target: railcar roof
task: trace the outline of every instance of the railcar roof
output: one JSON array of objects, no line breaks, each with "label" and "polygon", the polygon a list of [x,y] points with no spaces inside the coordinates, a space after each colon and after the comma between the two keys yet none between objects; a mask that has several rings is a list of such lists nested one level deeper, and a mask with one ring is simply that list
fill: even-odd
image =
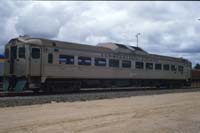
[{"label": "railcar roof", "polygon": [[167,56],[154,54],[149,54],[149,56],[157,58],[167,59],[170,60],[168,59],[176,61],[180,61],[183,62],[181,61],[185,62],[189,62],[192,63],[190,61],[181,57],[180,58],[176,57]]},{"label": "railcar roof", "polygon": [[51,40],[43,38],[36,38],[28,37],[22,38],[24,37],[18,37],[20,38],[15,38],[23,42],[30,44],[42,46],[51,47],[56,46],[54,47],[63,48],[78,49],[92,51],[112,52],[112,50],[108,48],[96,46],[89,45],[87,44],[83,44],[71,42],[67,42],[55,40]]},{"label": "railcar roof", "polygon": [[83,44],[71,42],[67,42],[55,40],[53,40],[42,38],[24,37],[17,37],[19,38],[15,38],[16,41],[16,39],[23,42],[24,42],[28,44],[32,44],[42,46],[46,46],[50,47],[54,46],[62,48],[78,49],[90,51],[107,52],[121,53],[134,54],[132,53],[141,54],[147,54],[147,52],[140,48],[132,46],[128,46],[123,44],[113,43],[100,43],[94,46],[93,45]]},{"label": "railcar roof", "polygon": [[138,47],[131,46],[117,43],[107,42],[105,43],[100,43],[96,45],[99,46],[100,46],[109,48],[113,50],[114,51],[118,52],[131,54],[135,53],[136,54],[140,54],[145,55],[143,54],[148,54],[147,52],[142,49]]},{"label": "railcar roof", "polygon": [[52,47],[54,46],[60,48],[67,48],[81,50],[97,52],[115,53],[119,53],[132,54],[145,56],[152,57],[159,59],[160,58],[168,60],[180,61],[189,62],[188,60],[182,58],[178,58],[174,57],[151,54],[148,53],[142,49],[138,47],[124,45],[124,44],[113,43],[107,42],[109,43],[100,43],[95,46],[86,44],[83,44],[71,42],[67,42],[55,40],[52,40],[43,38],[25,37],[19,37],[11,40],[18,40],[25,43],[30,44],[41,46],[45,46]]}]

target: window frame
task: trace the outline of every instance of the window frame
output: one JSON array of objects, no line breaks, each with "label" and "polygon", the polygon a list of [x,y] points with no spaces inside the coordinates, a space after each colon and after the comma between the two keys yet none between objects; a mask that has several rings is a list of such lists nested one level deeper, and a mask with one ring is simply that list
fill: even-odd
[{"label": "window frame", "polygon": [[[155,63],[155,70],[156,70],[162,70],[162,64],[160,63]],[[159,69],[158,68],[157,66],[159,65],[160,66]]]},{"label": "window frame", "polygon": [[[75,57],[72,55],[60,54],[59,57],[59,64],[61,64],[74,65],[75,63]],[[65,59],[65,62],[61,62],[61,59]],[[70,60],[73,59],[73,61]]]},{"label": "window frame", "polygon": [[[78,56],[78,65],[80,65],[91,66],[92,64],[92,58],[91,57],[83,56]],[[86,61],[90,61],[91,62],[86,62]],[[81,62],[79,61],[82,60]]]},{"label": "window frame", "polygon": [[122,60],[121,63],[121,67],[124,68],[131,68],[132,66],[132,62],[129,60]]},{"label": "window frame", "polygon": [[[107,62],[105,58],[95,58],[94,61],[94,65],[97,66],[106,66],[107,64]],[[106,63],[104,64],[100,64],[99,61],[104,61]]]},{"label": "window frame", "polygon": [[109,67],[115,68],[119,68],[120,61],[117,59],[109,59]]},{"label": "window frame", "polygon": [[17,48],[18,50],[17,46],[12,46],[10,52],[11,58],[13,59],[17,59],[17,53],[18,51]]},{"label": "window frame", "polygon": [[[41,53],[41,52],[40,48],[32,47],[31,52],[31,58],[34,59],[40,59]],[[37,57],[35,53],[34,55],[35,50],[33,53],[34,48],[36,50],[37,49],[39,51],[36,51],[40,53],[39,54],[37,53],[38,54]]]},{"label": "window frame", "polygon": [[[184,66],[180,65],[178,65],[178,72],[179,72],[183,73],[184,71]],[[181,69],[180,70],[180,68],[181,68]]]},{"label": "window frame", "polygon": [[[138,69],[144,69],[144,62],[138,61],[136,61],[135,64],[135,68]],[[141,68],[140,66],[141,64]],[[139,64],[138,65],[138,63],[139,63]],[[139,66],[139,67],[138,68],[138,66]]]},{"label": "window frame", "polygon": [[[146,61],[145,66],[146,70],[153,70],[153,63],[147,62]],[[152,68],[151,68],[147,65],[152,65]]]},{"label": "window frame", "polygon": [[171,65],[171,71],[175,72],[176,70],[177,72],[176,66],[177,65]]},{"label": "window frame", "polygon": [[[168,64],[163,64],[163,70],[166,71],[170,71],[170,65]],[[166,66],[168,66],[168,69],[166,69]]]},{"label": "window frame", "polygon": [[[25,59],[26,55],[26,52],[24,51],[26,51],[24,46],[22,47],[18,47],[18,58],[20,58]],[[21,54],[22,52],[19,51],[23,49],[24,50],[23,53],[24,54]],[[24,55],[22,56],[20,55]]]},{"label": "window frame", "polygon": [[[52,53],[48,53],[48,62],[49,64],[53,64],[53,54]],[[50,56],[52,57],[50,58]],[[51,59],[51,60],[50,59]]]}]

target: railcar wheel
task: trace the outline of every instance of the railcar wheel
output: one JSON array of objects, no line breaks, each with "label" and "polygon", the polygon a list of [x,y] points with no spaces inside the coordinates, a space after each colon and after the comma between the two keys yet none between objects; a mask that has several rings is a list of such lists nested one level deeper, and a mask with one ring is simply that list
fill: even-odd
[{"label": "railcar wheel", "polygon": [[156,88],[159,89],[160,89],[160,85],[156,85]]},{"label": "railcar wheel", "polygon": [[35,89],[33,91],[34,94],[38,94],[40,90],[39,88]]},{"label": "railcar wheel", "polygon": [[76,92],[80,91],[81,87],[81,82],[74,82],[73,87],[73,91]]},{"label": "railcar wheel", "polygon": [[47,83],[44,85],[43,84],[42,90],[46,93],[52,93],[53,91],[53,84]]}]

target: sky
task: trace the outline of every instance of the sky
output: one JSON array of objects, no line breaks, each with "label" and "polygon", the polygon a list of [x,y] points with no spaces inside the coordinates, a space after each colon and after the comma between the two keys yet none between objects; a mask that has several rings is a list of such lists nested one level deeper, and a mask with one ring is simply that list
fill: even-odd
[{"label": "sky", "polygon": [[139,36],[139,47],[150,53],[176,57],[182,57],[190,60],[193,64],[200,63],[200,21],[198,20],[200,17],[200,2],[196,1],[173,1],[169,2],[165,1],[118,1],[95,1],[91,2],[77,1],[70,1],[66,2],[62,1],[19,1],[5,0],[0,2],[0,53],[3,53],[5,44],[11,39],[19,36],[20,35],[28,35],[34,37],[39,37],[86,44],[93,45],[104,42],[112,42],[135,46],[136,46],[136,33],[142,33]]}]

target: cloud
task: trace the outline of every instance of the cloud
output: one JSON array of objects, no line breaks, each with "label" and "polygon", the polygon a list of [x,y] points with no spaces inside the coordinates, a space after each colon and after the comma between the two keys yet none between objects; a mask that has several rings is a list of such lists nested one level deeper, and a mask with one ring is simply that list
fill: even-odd
[{"label": "cloud", "polygon": [[139,46],[151,53],[160,54],[171,56],[189,58],[193,63],[200,62],[200,59],[198,53],[200,49],[199,43],[200,41],[199,34],[200,36],[200,21],[197,21],[198,15],[200,4],[199,2],[169,2],[165,1],[161,2],[153,1],[134,2],[128,1],[124,2],[120,1],[112,2],[101,1],[89,2],[65,2],[61,1],[57,2],[53,1],[22,1],[18,2],[10,1],[2,1],[0,5],[0,34],[1,32],[0,41],[1,44],[0,51],[3,52],[3,46],[9,39],[25,34],[37,37],[43,37],[53,39],[83,43],[94,45],[100,42],[106,42],[110,41],[114,42],[123,43],[129,45],[136,45],[136,39],[135,35],[139,32],[142,34],[139,37]]},{"label": "cloud", "polygon": [[[13,13],[15,12],[11,9],[15,9],[15,5],[12,2],[8,1],[3,1],[2,3],[1,1],[0,8],[0,33],[1,31],[0,35],[1,34],[0,38],[0,42],[4,42],[7,41],[8,37],[6,36],[9,36],[8,31],[12,30],[9,27],[11,26],[12,28],[13,24],[11,20],[12,18],[14,22]],[[10,34],[12,34],[11,32]]]},{"label": "cloud", "polygon": [[43,4],[35,3],[37,4],[32,4],[27,6],[24,10],[25,11],[21,12],[17,19],[16,28],[17,32],[20,34],[27,34],[32,36],[41,37],[51,38],[56,37],[58,33],[61,26],[61,24],[59,20],[56,15],[52,11],[53,8],[51,8]]}]

